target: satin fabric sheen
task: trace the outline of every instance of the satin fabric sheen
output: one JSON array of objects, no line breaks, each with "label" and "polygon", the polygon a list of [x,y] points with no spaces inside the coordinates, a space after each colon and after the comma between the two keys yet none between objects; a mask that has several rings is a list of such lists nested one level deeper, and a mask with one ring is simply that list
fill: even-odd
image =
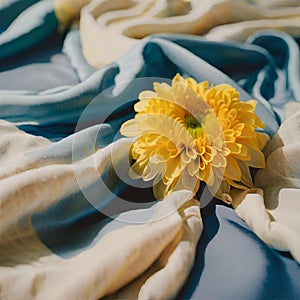
[{"label": "satin fabric sheen", "polygon": [[[24,148],[17,156],[12,150],[2,153],[2,171],[13,169],[13,159],[21,166],[27,162],[23,154],[30,150],[35,160],[42,164],[66,165],[72,162],[73,136],[78,120],[89,103],[104,90],[112,88],[95,109],[88,124],[83,124],[80,132],[76,134],[78,157],[83,158],[87,155],[83,149],[85,145],[95,144],[100,149],[112,143],[121,123],[133,116],[132,103],[127,103],[128,97],[136,100],[140,90],[152,88],[152,80],[142,87],[129,85],[130,81],[137,78],[154,77],[170,79],[178,72],[186,76],[193,76],[197,81],[208,80],[213,84],[228,83],[237,87],[243,100],[258,99],[257,113],[266,124],[265,132],[275,139],[280,125],[299,108],[300,92],[299,40],[281,31],[260,31],[248,37],[244,43],[216,42],[201,37],[172,34],[157,34],[138,41],[121,57],[97,70],[87,63],[83,53],[78,29],[69,30],[65,36],[57,30],[58,22],[54,13],[52,1],[41,1],[31,8],[32,1],[11,1],[10,5],[1,7],[0,14],[7,16],[1,19],[0,52],[0,116],[4,140],[6,135],[15,134],[14,125],[26,133],[17,133],[10,149]],[[255,234],[256,227],[251,227],[238,216],[233,208],[214,200],[201,210],[203,228],[192,269],[185,283],[175,297],[182,299],[296,299],[300,293],[300,266],[289,253],[272,249]],[[39,253],[53,253],[63,260],[73,258],[98,244],[107,233],[125,226],[124,222],[107,218],[90,203],[82,192],[75,189],[57,203],[34,212],[30,217],[33,235],[41,248]],[[114,201],[114,193],[121,194],[133,202],[143,199],[139,210],[113,211],[126,219],[144,221],[150,218],[157,206],[149,189],[137,190],[125,184],[111,182],[112,193],[100,198],[105,205]],[[18,13],[27,7],[27,11],[21,16],[23,27],[15,23],[9,33],[7,29]],[[262,185],[267,185],[257,174],[257,180]],[[113,179],[104,173],[106,183]],[[106,114],[112,112],[108,120]],[[114,96],[119,102],[112,101]],[[20,249],[19,259],[23,255]],[[114,88],[121,85],[121,89]],[[96,140],[91,142],[90,137]]]}]

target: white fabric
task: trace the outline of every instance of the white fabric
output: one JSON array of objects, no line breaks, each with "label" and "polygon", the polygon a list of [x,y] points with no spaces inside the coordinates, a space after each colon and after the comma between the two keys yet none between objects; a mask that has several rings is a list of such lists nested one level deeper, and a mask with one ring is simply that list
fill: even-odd
[{"label": "white fabric", "polygon": [[258,188],[244,192],[235,191],[233,194],[233,205],[238,215],[245,220],[252,230],[267,244],[277,249],[290,252],[295,259],[300,263],[300,143],[299,139],[300,131],[300,112],[297,112],[283,123],[278,132],[266,147],[265,151],[267,159],[266,168],[258,171],[255,177],[255,184]]},{"label": "white fabric", "polygon": [[82,187],[96,181],[109,160],[113,152],[128,146],[128,140],[120,140],[72,164],[72,152],[65,148],[59,157],[46,151],[52,143],[43,138],[32,136],[17,129],[9,123],[0,121],[0,160],[1,164],[0,177],[0,202],[1,210],[0,233],[0,269],[1,299],[25,299],[97,299],[116,292],[121,288],[126,286],[118,295],[130,295],[134,299],[167,299],[176,295],[189,273],[194,261],[196,246],[202,231],[202,223],[198,201],[191,199],[192,195],[187,191],[181,191],[172,194],[158,205],[156,212],[151,219],[144,224],[126,226],[110,232],[89,248],[67,259],[57,256],[38,239],[31,224],[32,215],[54,205],[67,196],[79,189],[77,179]]},{"label": "white fabric", "polygon": [[193,0],[189,1],[181,0],[170,1],[166,0],[145,0],[141,1],[127,0],[122,1],[114,0],[94,0],[82,8],[80,23],[80,34],[84,54],[88,62],[95,67],[99,68],[117,59],[131,47],[141,38],[154,33],[185,33],[203,35],[212,40],[228,40],[243,41],[255,31],[263,29],[276,29],[284,31],[294,36],[300,36],[300,1],[289,1],[285,2],[275,1],[257,1],[254,5],[245,0],[209,0],[203,1]]}]

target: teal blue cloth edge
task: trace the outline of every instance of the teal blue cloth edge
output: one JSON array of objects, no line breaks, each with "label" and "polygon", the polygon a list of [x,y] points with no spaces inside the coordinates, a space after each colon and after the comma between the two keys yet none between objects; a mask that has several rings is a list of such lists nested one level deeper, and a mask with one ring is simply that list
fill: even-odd
[{"label": "teal blue cloth edge", "polygon": [[58,21],[55,14],[53,0],[44,0],[33,5],[28,8],[14,20],[4,32],[0,34],[0,59],[4,59],[20,53],[25,50],[47,38],[50,35],[57,31]]}]

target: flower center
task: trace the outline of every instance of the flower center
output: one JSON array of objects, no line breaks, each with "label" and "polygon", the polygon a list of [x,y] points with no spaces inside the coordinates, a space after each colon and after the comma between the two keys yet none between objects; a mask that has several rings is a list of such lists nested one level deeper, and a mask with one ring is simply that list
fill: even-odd
[{"label": "flower center", "polygon": [[192,135],[193,138],[197,138],[201,136],[202,134],[202,124],[204,120],[204,115],[201,115],[196,117],[190,114],[186,115],[185,115],[184,119],[187,127],[188,132]]}]

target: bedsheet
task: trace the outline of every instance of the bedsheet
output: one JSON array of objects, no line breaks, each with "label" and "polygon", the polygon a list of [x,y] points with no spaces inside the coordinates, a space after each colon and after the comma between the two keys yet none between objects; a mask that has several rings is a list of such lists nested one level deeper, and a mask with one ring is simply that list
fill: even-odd
[{"label": "bedsheet", "polygon": [[[281,31],[269,30],[256,32],[243,43],[213,41],[207,38],[191,35],[161,33],[148,36],[137,42],[122,56],[97,70],[87,62],[82,49],[79,28],[73,27],[62,33],[59,28],[52,1],[42,1],[32,6],[33,1],[9,1],[9,5],[1,7],[3,32],[0,36],[0,154],[0,194],[1,206],[0,273],[1,295],[3,299],[31,298],[82,299],[110,298],[115,299],[299,299],[300,288],[299,164],[299,120],[300,84],[299,39]],[[267,161],[266,168],[257,172],[255,176],[256,188],[245,193],[237,192],[231,207],[216,199],[199,204],[187,191],[175,192],[159,203],[154,199],[151,188],[128,178],[126,170],[130,141],[120,136],[119,129],[122,123],[134,115],[133,106],[142,90],[152,89],[153,82],[170,80],[177,73],[216,84],[228,83],[237,88],[243,101],[255,98],[258,102],[256,112],[266,125],[264,131],[272,138],[265,150]],[[8,32],[9,24],[18,16],[30,20],[25,38],[17,22]],[[27,7],[22,16],[18,14]]]}]

